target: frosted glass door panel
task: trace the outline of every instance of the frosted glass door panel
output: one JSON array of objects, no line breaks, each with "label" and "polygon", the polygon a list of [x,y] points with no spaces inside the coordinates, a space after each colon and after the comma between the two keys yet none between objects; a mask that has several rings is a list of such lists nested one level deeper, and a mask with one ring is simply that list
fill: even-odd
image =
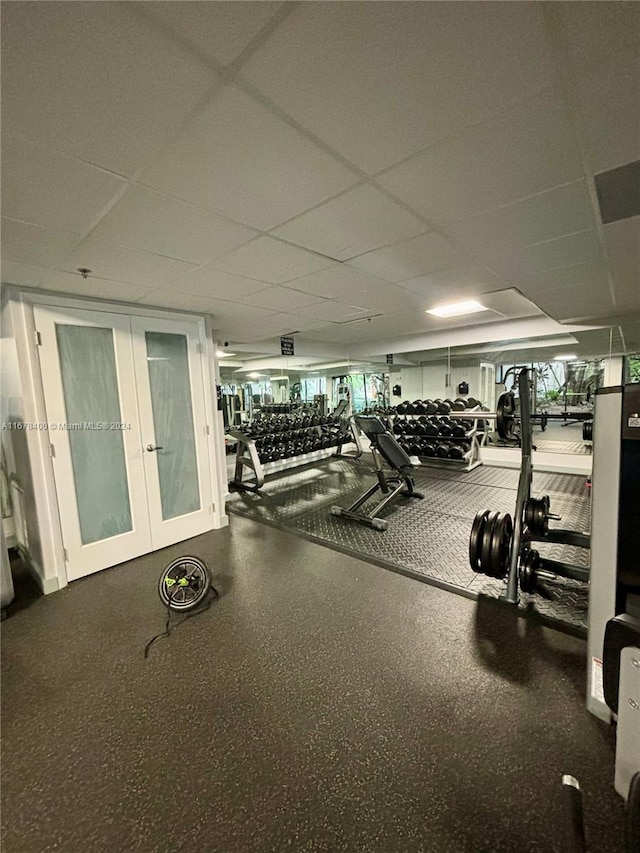
[{"label": "frosted glass door panel", "polygon": [[189,370],[187,339],[185,335],[146,331],[145,335],[149,378],[162,512],[164,520],[200,510],[200,494]]},{"label": "frosted glass door panel", "polygon": [[112,329],[56,324],[56,334],[60,363],[67,425],[80,526],[81,540],[83,545],[112,537],[132,530],[132,521],[122,428],[122,422]]},{"label": "frosted glass door panel", "polygon": [[104,311],[35,305],[34,316],[39,336],[39,359],[47,418],[50,424],[48,433],[68,581],[76,579],[148,552],[152,547],[145,472],[136,388],[130,318]]}]

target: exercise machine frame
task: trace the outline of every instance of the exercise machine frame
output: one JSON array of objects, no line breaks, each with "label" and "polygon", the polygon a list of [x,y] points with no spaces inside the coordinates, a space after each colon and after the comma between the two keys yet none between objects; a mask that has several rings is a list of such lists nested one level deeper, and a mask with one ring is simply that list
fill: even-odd
[{"label": "exercise machine frame", "polygon": [[[381,419],[375,416],[355,416],[356,425],[370,441],[374,467],[372,473],[376,474],[377,482],[363,493],[353,504],[346,508],[335,505],[330,510],[332,515],[347,518],[380,531],[387,530],[388,521],[377,516],[400,496],[422,499],[423,494],[415,490],[415,484],[410,471],[415,467],[420,467],[419,458],[409,456],[398,443],[394,435],[387,430]],[[384,496],[367,514],[359,511],[378,491]],[[384,461],[394,473],[389,475],[385,470]]]}]

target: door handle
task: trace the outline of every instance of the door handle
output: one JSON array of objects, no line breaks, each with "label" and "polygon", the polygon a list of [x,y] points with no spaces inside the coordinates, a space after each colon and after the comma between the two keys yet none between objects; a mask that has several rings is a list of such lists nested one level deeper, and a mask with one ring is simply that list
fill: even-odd
[{"label": "door handle", "polygon": [[163,449],[163,447],[161,446],[155,446],[151,444],[146,445],[146,450],[150,452]]}]

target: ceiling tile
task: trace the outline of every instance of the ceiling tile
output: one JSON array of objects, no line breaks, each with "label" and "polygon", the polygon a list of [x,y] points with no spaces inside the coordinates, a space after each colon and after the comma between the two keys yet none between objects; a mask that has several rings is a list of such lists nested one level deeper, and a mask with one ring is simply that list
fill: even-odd
[{"label": "ceiling tile", "polygon": [[270,311],[216,299],[203,297],[181,292],[162,290],[155,290],[140,300],[141,303],[174,309],[193,311],[204,314],[211,314],[217,323],[224,318],[244,317],[249,322],[259,322],[274,313]]},{"label": "ceiling tile", "polygon": [[140,4],[144,10],[158,19],[186,39],[203,54],[225,64],[232,62],[266,24],[283,3],[264,0],[260,2],[187,2],[159,2],[145,2]]},{"label": "ceiling tile", "polygon": [[507,280],[524,277],[555,268],[588,262],[601,263],[603,259],[598,233],[594,228],[579,233],[540,243],[520,249],[516,252],[487,259],[487,266]]},{"label": "ceiling tile", "polygon": [[178,42],[149,26],[147,21],[130,10],[127,3],[62,2],[24,3],[5,4],[2,10],[2,105],[4,126],[37,142],[60,146],[71,155],[128,176],[160,150],[216,81],[214,73]]},{"label": "ceiling tile", "polygon": [[628,50],[637,50],[640,40],[640,5],[636,2],[593,2],[589,3],[547,3],[547,13],[552,18],[554,26],[563,39],[563,47],[573,69],[579,74],[593,67],[607,62],[612,58]]},{"label": "ceiling tile", "polygon": [[589,146],[594,172],[601,172],[640,159],[640,59],[636,53],[618,56],[606,65],[598,68],[575,82],[574,89],[584,132]]},{"label": "ceiling tile", "polygon": [[470,259],[466,254],[452,244],[448,239],[437,233],[428,233],[390,247],[369,252],[349,260],[348,265],[364,270],[391,282],[398,282],[420,275],[464,264]]},{"label": "ceiling tile", "polygon": [[361,316],[366,316],[368,312],[361,307],[348,304],[334,300],[324,300],[302,309],[295,309],[290,312],[294,315],[298,313],[305,317],[316,320],[320,320],[334,322],[343,322]]},{"label": "ceiling tile", "polygon": [[179,139],[141,179],[143,183],[262,230],[268,230],[357,183],[358,177],[293,128],[236,87],[227,87],[189,124]]},{"label": "ceiling tile", "polygon": [[282,312],[289,312],[298,309],[304,309],[309,306],[319,304],[322,300],[315,296],[285,287],[276,286],[262,290],[258,293],[253,295],[249,301],[251,305]]},{"label": "ceiling tile", "polygon": [[498,106],[523,97],[553,82],[554,66],[536,3],[301,3],[246,63],[240,73],[302,124],[366,171],[373,173],[448,136],[452,132]]},{"label": "ceiling tile", "polygon": [[65,157],[19,140],[5,137],[2,142],[2,209],[5,216],[51,228],[82,232],[87,230],[104,210],[106,206],[125,185],[121,178],[77,160]]},{"label": "ceiling tile", "polygon": [[230,251],[253,238],[256,233],[244,226],[233,223],[212,213],[141,187],[134,186],[130,188],[94,230],[93,236],[103,241],[123,244],[131,247],[197,264],[203,264]]},{"label": "ceiling tile", "polygon": [[586,182],[581,180],[537,195],[525,200],[482,214],[447,227],[444,231],[472,254],[481,260],[513,252],[519,248],[596,227]]},{"label": "ceiling tile", "polygon": [[560,322],[574,321],[578,322],[608,317],[615,313],[612,301],[607,291],[587,291],[577,300],[570,289],[562,291],[539,291],[536,301],[540,308],[551,317]]},{"label": "ceiling tile", "polygon": [[346,260],[375,248],[415,236],[425,230],[425,224],[371,186],[360,186],[341,195],[300,216],[275,230],[273,234],[338,260]]},{"label": "ceiling tile", "polygon": [[3,284],[10,285],[16,285],[26,287],[44,287],[53,274],[52,270],[42,267],[11,262],[2,257],[1,270],[1,279]]},{"label": "ceiling tile", "polygon": [[410,290],[426,298],[432,299],[436,302],[461,300],[465,297],[485,293],[506,287],[503,281],[486,268],[480,265],[467,265],[438,272],[401,282],[400,287]]},{"label": "ceiling tile", "polygon": [[82,296],[92,297],[102,299],[108,299],[131,303],[136,302],[146,295],[152,292],[150,288],[142,287],[126,283],[95,278],[84,279],[78,273],[56,272],[46,281],[45,290]]},{"label": "ceiling tile", "polygon": [[80,235],[67,232],[59,232],[20,222],[2,216],[2,238],[1,236],[3,262],[7,261],[43,267],[57,267],[80,241]]},{"label": "ceiling tile", "polygon": [[308,276],[289,282],[289,287],[317,296],[331,299],[340,298],[357,305],[357,299],[365,293],[373,284],[385,284],[370,274],[346,265],[334,264],[329,268]]},{"label": "ceiling tile", "polygon": [[378,176],[378,182],[428,219],[441,225],[523,198],[581,177],[583,173],[581,157],[563,98],[558,93],[546,91],[531,100],[493,114],[490,119],[467,129],[458,137],[436,146]]},{"label": "ceiling tile", "polygon": [[215,261],[215,267],[220,270],[274,284],[283,283],[307,275],[331,265],[331,260],[267,236],[262,236],[244,246]]},{"label": "ceiling tile", "polygon": [[640,297],[640,217],[634,217],[605,226],[604,231],[607,253],[616,293],[626,304],[631,297]]},{"label": "ceiling tile", "polygon": [[128,282],[152,288],[156,288],[196,268],[192,265],[175,259],[132,249],[127,247],[102,242],[91,235],[78,246],[60,265],[60,269],[73,272],[82,267],[90,269],[93,277]]},{"label": "ceiling tile", "polygon": [[507,289],[484,294],[482,298],[482,303],[486,308],[504,315],[507,319],[513,319],[538,315],[541,313],[540,309],[529,299],[520,293],[515,289]]},{"label": "ceiling tile", "polygon": [[549,270],[514,281],[523,294],[555,319],[559,320],[606,315],[614,313],[614,307],[611,296],[607,268],[603,263],[586,263],[573,266]]},{"label": "ceiling tile", "polygon": [[201,267],[186,275],[172,281],[165,289],[214,299],[227,300],[243,300],[268,288],[267,284],[233,275],[215,269],[210,266]]}]

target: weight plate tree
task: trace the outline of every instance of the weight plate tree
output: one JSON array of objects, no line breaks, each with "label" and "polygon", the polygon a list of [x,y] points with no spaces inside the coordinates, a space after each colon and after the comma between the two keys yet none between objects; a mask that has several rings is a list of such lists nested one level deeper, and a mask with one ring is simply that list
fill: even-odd
[{"label": "weight plate tree", "polygon": [[[538,579],[563,577],[588,582],[589,570],[542,557],[530,542],[541,541],[590,548],[590,535],[566,530],[549,530],[549,519],[560,520],[559,516],[551,514],[549,496],[537,498],[531,496],[531,488],[533,472],[532,456],[531,393],[528,368],[523,368],[518,377],[520,412],[519,417],[520,427],[521,467],[513,520],[508,513],[491,512],[487,510],[477,513],[471,529],[469,544],[469,560],[472,571],[508,582],[503,598],[510,603],[519,603],[518,588],[527,593],[534,592]],[[509,392],[501,396],[496,414],[499,434],[505,438],[512,437],[516,415],[515,396]]]}]

